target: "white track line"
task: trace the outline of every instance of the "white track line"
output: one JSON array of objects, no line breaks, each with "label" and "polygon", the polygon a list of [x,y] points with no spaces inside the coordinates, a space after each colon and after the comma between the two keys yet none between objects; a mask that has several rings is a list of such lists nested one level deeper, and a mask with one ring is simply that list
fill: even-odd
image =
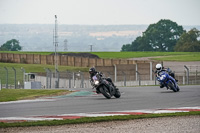
[{"label": "white track line", "polygon": [[195,106],[197,107],[184,107],[172,108],[167,108],[170,109],[200,109],[200,106]]},{"label": "white track line", "polygon": [[[168,113],[185,112],[190,112],[190,108],[191,110],[196,109],[200,109],[200,106],[196,106],[198,107],[180,107],[176,108],[160,109],[150,109],[138,110],[134,110],[116,111],[102,112],[84,113],[66,114],[56,115],[52,115],[51,118],[47,118],[50,116],[41,116],[23,117],[4,117],[0,118],[0,121],[17,121],[23,120],[28,121],[34,121],[51,120],[62,120],[66,117],[69,116],[90,117],[95,117],[108,116],[131,115],[131,113],[144,113],[153,114]],[[188,109],[188,111],[180,110],[182,109]],[[177,110],[171,110],[173,109],[179,109]],[[63,115],[63,119],[62,117]],[[123,114],[124,113],[126,114]]]},{"label": "white track line", "polygon": [[102,113],[79,113],[75,114],[67,114],[57,115],[60,116],[76,116],[89,117],[94,117],[107,116],[111,116],[124,115],[130,115],[128,114],[114,114],[104,113],[106,114]]},{"label": "white track line", "polygon": [[33,100],[22,100],[14,101],[4,102],[0,102],[0,104],[6,104],[19,103],[23,103],[34,102],[47,101],[55,101],[55,99],[35,99]]},{"label": "white track line", "polygon": [[19,120],[32,121],[37,121],[50,120],[63,120],[63,118],[43,118],[39,117],[41,118],[31,117],[2,117],[4,118],[0,118],[0,120]]}]

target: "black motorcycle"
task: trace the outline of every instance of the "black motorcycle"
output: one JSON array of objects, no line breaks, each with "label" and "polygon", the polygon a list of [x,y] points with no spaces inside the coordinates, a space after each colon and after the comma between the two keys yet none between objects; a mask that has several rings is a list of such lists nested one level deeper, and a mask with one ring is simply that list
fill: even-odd
[{"label": "black motorcycle", "polygon": [[101,93],[108,99],[109,99],[113,96],[117,98],[120,98],[121,94],[118,88],[115,88],[112,83],[107,80],[100,75],[102,74],[97,73],[96,75],[92,77],[92,78],[94,82],[90,84],[93,84],[94,88],[95,88],[97,93]]}]

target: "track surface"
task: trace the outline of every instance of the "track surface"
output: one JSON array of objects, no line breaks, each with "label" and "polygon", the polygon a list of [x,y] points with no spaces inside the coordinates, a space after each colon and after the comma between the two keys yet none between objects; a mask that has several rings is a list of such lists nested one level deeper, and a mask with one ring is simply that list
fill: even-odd
[{"label": "track surface", "polygon": [[73,93],[70,95],[57,97],[41,99],[37,100],[0,103],[0,117],[15,117],[24,116],[47,115],[57,115],[61,114],[84,113],[93,112],[116,111],[130,110],[149,109],[169,108],[182,107],[189,107],[200,106],[200,85],[194,86],[180,86],[180,92],[175,93],[172,91],[164,89],[160,89],[158,86],[136,87],[125,87],[119,88],[122,93],[122,97],[118,99],[114,98],[108,100],[101,95],[98,95],[92,92],[92,89],[75,89],[81,91]]}]

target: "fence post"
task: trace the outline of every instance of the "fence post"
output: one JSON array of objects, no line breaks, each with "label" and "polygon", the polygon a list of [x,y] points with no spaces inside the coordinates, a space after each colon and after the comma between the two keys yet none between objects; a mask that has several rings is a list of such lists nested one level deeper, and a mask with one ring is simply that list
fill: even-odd
[{"label": "fence post", "polygon": [[189,70],[187,66],[185,65],[183,66],[186,68],[187,72],[187,83],[189,86]]},{"label": "fence post", "polygon": [[138,79],[138,71],[137,73],[138,69],[138,65],[136,63],[136,82]]},{"label": "fence post", "polygon": [[23,73],[23,90],[24,88],[25,76],[25,70],[22,66],[21,69]]},{"label": "fence post", "polygon": [[150,80],[152,80],[152,68],[153,70],[152,66],[152,62],[150,62]]},{"label": "fence post", "polygon": [[71,79],[72,75],[68,70],[67,73],[69,76],[69,88],[71,88]]},{"label": "fence post", "polygon": [[140,73],[137,71],[135,72],[137,73],[139,80],[139,87],[141,84]]},{"label": "fence post", "polygon": [[84,88],[84,75],[81,71],[80,73],[81,79],[81,88]]},{"label": "fence post", "polygon": [[45,69],[46,73],[46,86],[47,90],[49,87],[48,81],[49,71],[48,69]]},{"label": "fence post", "polygon": [[54,76],[58,78],[56,80],[55,83],[55,88],[59,88],[59,75],[60,77],[59,72],[56,68],[56,73],[54,74],[58,74]]},{"label": "fence post", "polygon": [[5,66],[4,68],[6,71],[6,87],[8,90],[8,70]]},{"label": "fence post", "polygon": [[124,86],[126,86],[126,74],[123,70],[122,72],[124,75]]},{"label": "fence post", "polygon": [[76,88],[75,83],[75,72],[72,73],[73,78],[72,76],[73,80],[73,88]]},{"label": "fence post", "polygon": [[115,76],[115,82],[117,82],[117,68],[116,64],[114,64],[114,68]]},{"label": "fence post", "polygon": [[51,89],[51,85],[52,77],[52,72],[48,67],[48,69],[50,73],[49,72],[50,78],[49,88]]},{"label": "fence post", "polygon": [[16,70],[13,66],[12,69],[14,70],[14,74],[15,74],[14,78],[15,90],[16,88]]},{"label": "fence post", "polygon": [[50,79],[50,83],[48,84],[49,86],[47,87],[51,88],[51,84],[52,74],[51,70],[48,68],[47,69],[49,73]]}]

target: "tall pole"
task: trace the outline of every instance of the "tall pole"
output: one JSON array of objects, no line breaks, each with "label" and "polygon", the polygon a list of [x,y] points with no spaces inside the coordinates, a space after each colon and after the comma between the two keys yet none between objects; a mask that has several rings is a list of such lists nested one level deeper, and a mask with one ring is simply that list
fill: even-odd
[{"label": "tall pole", "polygon": [[68,42],[66,38],[64,41],[64,51],[68,51],[67,44],[67,43]]},{"label": "tall pole", "polygon": [[54,32],[55,36],[53,37],[55,37],[54,42],[55,40],[55,86],[57,86],[57,72],[58,68],[57,55],[58,39],[57,26],[57,15],[55,15],[55,31]]},{"label": "tall pole", "polygon": [[57,69],[57,54],[58,40],[57,27],[57,15],[55,15],[55,34],[54,32],[55,36],[55,40],[54,38],[55,44],[55,73]]},{"label": "tall pole", "polygon": [[92,46],[94,45],[89,45],[90,47],[90,52],[92,52]]}]

